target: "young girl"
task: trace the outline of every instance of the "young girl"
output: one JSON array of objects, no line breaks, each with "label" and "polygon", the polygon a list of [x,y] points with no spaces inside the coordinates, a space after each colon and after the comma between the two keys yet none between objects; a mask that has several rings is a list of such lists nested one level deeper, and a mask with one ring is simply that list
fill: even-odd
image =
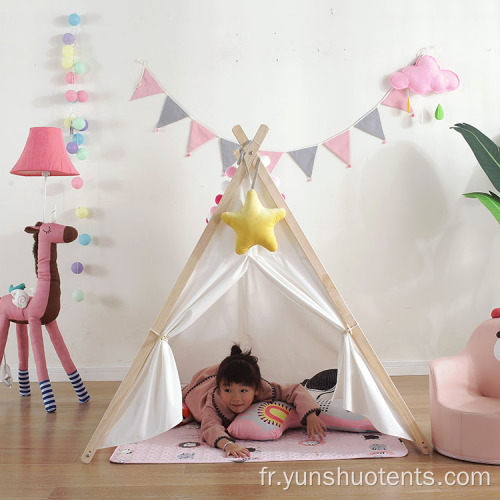
[{"label": "young girl", "polygon": [[187,406],[195,419],[201,423],[202,438],[211,446],[225,450],[226,456],[241,457],[251,456],[249,450],[237,444],[226,429],[235,418],[256,402],[280,400],[294,405],[301,419],[301,423],[307,425],[308,438],[313,439],[316,434],[321,442],[326,433],[326,426],[318,417],[320,410],[313,397],[300,384],[282,385],[271,383],[261,377],[258,359],[251,355],[251,350],[243,353],[239,345],[235,344],[231,350],[231,355],[225,358],[222,363],[202,370],[195,374],[190,384],[183,389],[183,401]]}]

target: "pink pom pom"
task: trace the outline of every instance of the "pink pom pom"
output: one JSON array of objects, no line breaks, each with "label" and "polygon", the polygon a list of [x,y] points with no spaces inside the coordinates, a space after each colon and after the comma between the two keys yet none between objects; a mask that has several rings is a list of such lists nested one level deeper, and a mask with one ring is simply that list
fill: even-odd
[{"label": "pink pom pom", "polygon": [[220,203],[220,199],[221,200],[223,195],[222,194],[218,194],[215,199],[215,203],[218,205]]},{"label": "pink pom pom", "polygon": [[66,90],[65,96],[66,100],[72,103],[77,101],[78,97],[78,95],[76,91],[72,90],[68,90],[67,92]]},{"label": "pink pom pom", "polygon": [[66,82],[69,84],[73,84],[77,83],[77,76],[76,74],[72,72],[68,72],[65,76]]},{"label": "pink pom pom", "polygon": [[230,178],[232,178],[236,172],[236,167],[232,166],[231,166],[226,169],[225,174]]},{"label": "pink pom pom", "polygon": [[208,225],[209,221],[208,218],[206,218],[206,222]]},{"label": "pink pom pom", "polygon": [[350,164],[348,164],[347,167],[350,168],[353,166]]},{"label": "pink pom pom", "polygon": [[285,194],[281,193],[281,197],[282,196],[285,201],[286,199],[286,198]]},{"label": "pink pom pom", "polygon": [[191,157],[191,154],[189,153],[188,152],[187,157]]},{"label": "pink pom pom", "polygon": [[82,178],[80,177],[74,177],[71,182],[73,188],[76,189],[80,189],[82,188],[84,183]]},{"label": "pink pom pom", "polygon": [[212,206],[214,207],[211,207],[210,211],[211,215],[213,215],[217,208],[217,206]]},{"label": "pink pom pom", "polygon": [[88,99],[88,94],[86,91],[82,90],[80,90],[79,92],[78,90],[77,97],[79,102],[86,102]]},{"label": "pink pom pom", "polygon": [[382,144],[386,144],[387,142],[385,139],[383,142],[382,140]]}]

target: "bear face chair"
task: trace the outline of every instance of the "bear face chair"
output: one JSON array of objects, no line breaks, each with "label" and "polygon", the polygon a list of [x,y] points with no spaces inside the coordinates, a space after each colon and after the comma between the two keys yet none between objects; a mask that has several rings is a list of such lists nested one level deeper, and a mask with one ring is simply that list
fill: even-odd
[{"label": "bear face chair", "polygon": [[454,356],[439,358],[430,362],[430,410],[432,441],[435,449],[440,453],[456,459],[481,463],[500,464],[500,307],[493,310],[491,319],[484,322],[476,328],[462,352]]}]

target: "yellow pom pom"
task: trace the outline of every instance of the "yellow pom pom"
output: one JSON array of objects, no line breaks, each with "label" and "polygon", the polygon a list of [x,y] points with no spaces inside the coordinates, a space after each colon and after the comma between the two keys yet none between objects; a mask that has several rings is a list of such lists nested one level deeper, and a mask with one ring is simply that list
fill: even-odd
[{"label": "yellow pom pom", "polygon": [[88,215],[88,209],[85,207],[81,207],[78,207],[75,211],[76,216],[80,218],[86,218]]},{"label": "yellow pom pom", "polygon": [[63,57],[61,62],[63,67],[67,69],[69,69],[73,67],[73,62],[74,64],[73,57],[74,56],[70,56],[68,57]]},{"label": "yellow pom pom", "polygon": [[71,117],[67,117],[66,119],[65,117],[64,124],[65,128],[70,128],[72,124],[73,118]]},{"label": "yellow pom pom", "polygon": [[64,45],[62,48],[62,53],[63,57],[72,57],[74,54],[75,50],[73,46],[71,45]]}]

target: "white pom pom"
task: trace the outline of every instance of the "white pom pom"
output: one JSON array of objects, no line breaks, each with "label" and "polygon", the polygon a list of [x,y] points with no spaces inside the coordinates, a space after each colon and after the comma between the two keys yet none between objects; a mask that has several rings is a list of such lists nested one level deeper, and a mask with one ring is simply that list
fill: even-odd
[{"label": "white pom pom", "polygon": [[267,168],[271,163],[271,159],[267,156],[261,156],[260,159],[263,165]]}]

